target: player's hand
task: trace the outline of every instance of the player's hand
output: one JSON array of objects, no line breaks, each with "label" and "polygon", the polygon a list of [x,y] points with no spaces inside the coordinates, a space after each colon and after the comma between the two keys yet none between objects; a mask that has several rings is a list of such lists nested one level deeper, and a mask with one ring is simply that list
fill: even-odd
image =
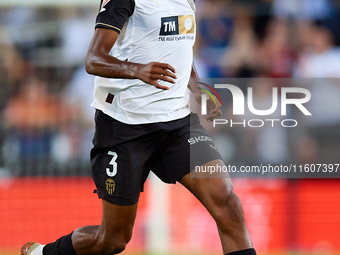
[{"label": "player's hand", "polygon": [[171,65],[164,63],[154,62],[152,62],[148,64],[143,64],[139,65],[139,69],[138,71],[137,78],[141,80],[146,83],[150,84],[160,89],[167,90],[169,89],[169,87],[160,85],[157,80],[161,80],[172,83],[174,84],[177,77],[175,74],[175,70]]},{"label": "player's hand", "polygon": [[[222,106],[217,98],[214,95],[215,99],[215,103],[214,100],[210,97],[208,95],[207,100],[207,109],[209,113],[209,114],[205,116],[205,119],[209,122],[213,121],[214,119],[219,118],[222,114],[221,108]],[[215,104],[216,101],[216,106]]]}]

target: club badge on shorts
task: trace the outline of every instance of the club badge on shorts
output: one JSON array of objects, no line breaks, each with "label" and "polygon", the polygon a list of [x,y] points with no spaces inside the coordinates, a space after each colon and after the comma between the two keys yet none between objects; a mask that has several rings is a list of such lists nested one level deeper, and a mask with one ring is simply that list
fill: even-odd
[{"label": "club badge on shorts", "polygon": [[114,181],[111,179],[107,179],[105,183],[106,187],[106,189],[109,195],[112,195],[114,193],[116,185]]},{"label": "club badge on shorts", "polygon": [[189,4],[193,10],[194,11],[196,11],[195,3],[194,0],[187,0]]}]

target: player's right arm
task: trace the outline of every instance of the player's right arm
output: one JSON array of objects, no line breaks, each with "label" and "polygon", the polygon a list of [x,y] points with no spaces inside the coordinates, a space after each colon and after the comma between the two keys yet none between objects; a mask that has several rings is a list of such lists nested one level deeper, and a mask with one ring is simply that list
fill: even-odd
[{"label": "player's right arm", "polygon": [[116,41],[119,34],[113,30],[102,28],[96,28],[95,32],[86,56],[85,63],[86,71],[90,74],[108,78],[116,78],[137,79],[161,89],[170,89],[167,87],[159,84],[158,80],[166,81],[171,83],[175,83],[176,76],[175,73],[175,69],[170,65],[165,63],[153,62],[146,64],[133,63],[126,61],[122,61],[108,54]]},{"label": "player's right arm", "polygon": [[160,89],[169,89],[167,86],[161,86],[158,82],[159,79],[167,82],[174,83],[176,78],[175,69],[168,64],[164,63],[154,62],[147,64],[141,64],[122,61],[110,55],[109,53],[116,41],[127,19],[134,13],[135,5],[135,0],[101,0],[101,7],[96,19],[95,32],[87,53],[85,61],[86,71],[91,74],[107,78],[139,79]]}]

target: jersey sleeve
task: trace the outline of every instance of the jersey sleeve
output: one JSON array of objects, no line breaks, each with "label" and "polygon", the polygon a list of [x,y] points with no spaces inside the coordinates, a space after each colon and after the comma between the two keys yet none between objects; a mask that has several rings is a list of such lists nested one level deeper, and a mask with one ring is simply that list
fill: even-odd
[{"label": "jersey sleeve", "polygon": [[95,28],[104,28],[113,30],[120,33],[123,26],[127,18],[133,14],[135,6],[135,0],[101,0],[101,6],[98,15],[97,15]]}]

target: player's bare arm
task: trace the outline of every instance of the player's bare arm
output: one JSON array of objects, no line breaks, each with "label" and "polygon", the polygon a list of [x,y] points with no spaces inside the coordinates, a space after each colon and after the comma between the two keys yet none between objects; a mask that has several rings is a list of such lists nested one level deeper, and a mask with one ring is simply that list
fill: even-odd
[{"label": "player's bare arm", "polygon": [[[197,103],[201,104],[201,95],[205,93],[200,89],[198,88],[201,88],[201,84],[199,82],[199,77],[196,70],[196,69],[193,63],[191,73],[190,80],[188,84],[188,87],[193,94]],[[210,97],[207,97],[207,106],[209,114],[205,117],[208,122],[212,121],[222,115],[220,101],[215,98],[217,100],[215,100],[217,104],[216,105]]]},{"label": "player's bare arm", "polygon": [[100,28],[96,28],[93,38],[88,50],[85,61],[86,71],[90,74],[108,78],[139,79],[160,89],[168,90],[169,87],[160,85],[157,80],[162,80],[167,82],[174,83],[176,78],[175,70],[170,64],[156,62],[152,62],[148,64],[139,64],[126,61],[122,61],[110,55],[109,53],[117,39],[119,34],[115,31],[108,29]]}]

